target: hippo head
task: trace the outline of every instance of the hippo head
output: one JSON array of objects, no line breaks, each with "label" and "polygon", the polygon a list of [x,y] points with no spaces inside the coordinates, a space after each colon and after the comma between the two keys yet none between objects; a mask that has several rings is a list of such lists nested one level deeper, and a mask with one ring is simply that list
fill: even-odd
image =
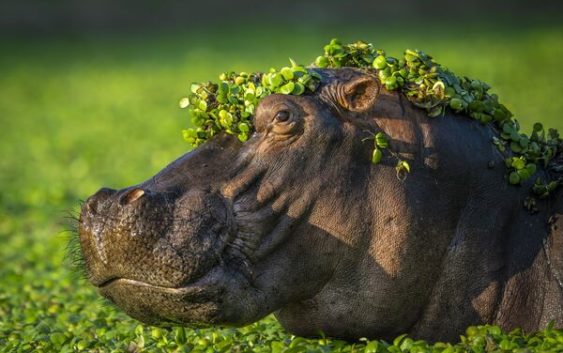
[{"label": "hippo head", "polygon": [[[262,100],[256,110],[253,136],[244,144],[229,135],[219,135],[175,161],[153,177],[138,185],[120,190],[102,189],[87,199],[82,208],[79,223],[80,244],[88,278],[102,294],[135,319],[148,323],[245,325],[274,312],[285,327],[296,334],[313,335],[321,331],[338,337],[390,337],[411,327],[422,312],[440,272],[442,258],[456,228],[457,213],[463,207],[465,191],[471,185],[466,166],[460,162],[461,146],[473,148],[473,156],[487,163],[491,148],[473,144],[449,119],[430,123],[424,112],[410,105],[400,94],[386,91],[374,76],[356,69],[318,70],[323,82],[314,94],[298,96],[272,94]],[[378,166],[371,163],[373,140],[365,139],[378,131],[383,131],[390,137],[390,148]],[[410,162],[412,176],[398,176],[395,167],[399,158]],[[476,132],[486,129],[476,123],[468,122]]]}]

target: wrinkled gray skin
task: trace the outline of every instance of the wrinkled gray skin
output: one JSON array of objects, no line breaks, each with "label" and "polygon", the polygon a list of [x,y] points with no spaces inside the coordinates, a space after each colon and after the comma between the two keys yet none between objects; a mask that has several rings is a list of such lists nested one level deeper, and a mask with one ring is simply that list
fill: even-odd
[{"label": "wrinkled gray skin", "polygon": [[[243,145],[231,136],[220,136],[184,155],[146,182],[123,190],[102,189],[85,202],[80,216],[79,233],[88,276],[98,290],[132,317],[148,323],[247,325],[273,312],[287,330],[297,335],[315,336],[321,331],[329,336],[350,339],[363,337],[388,339],[402,333],[429,340],[456,340],[469,324],[494,323],[506,329],[521,327],[526,331],[541,329],[550,321],[563,326],[563,217],[561,195],[539,203],[539,213],[532,215],[521,206],[530,188],[507,185],[502,156],[490,142],[493,129],[467,118],[454,115],[432,119],[399,94],[385,91],[374,77],[351,69],[321,70],[324,85],[316,95],[294,96],[270,95],[260,103],[255,116],[256,133]],[[365,130],[386,132],[390,139],[390,149],[409,162],[413,171],[402,181],[395,171],[396,158],[386,151],[381,165],[370,164],[373,140],[361,141],[370,134]]]}]

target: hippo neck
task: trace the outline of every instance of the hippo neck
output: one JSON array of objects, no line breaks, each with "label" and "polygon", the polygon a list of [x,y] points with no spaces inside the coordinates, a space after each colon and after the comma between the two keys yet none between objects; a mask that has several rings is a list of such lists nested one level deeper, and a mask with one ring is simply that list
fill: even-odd
[{"label": "hippo neck", "polygon": [[511,253],[507,254],[508,260],[505,272],[505,281],[501,299],[494,322],[506,328],[520,327],[527,331],[533,331],[541,329],[553,320],[558,325],[563,324],[563,310],[560,305],[563,300],[563,285],[562,281],[563,263],[563,241],[561,231],[563,223],[559,216],[563,213],[563,200],[559,191],[559,197],[547,200],[547,208],[538,215],[532,216],[526,215],[527,211],[521,211],[519,227],[514,227],[510,245]]},{"label": "hippo neck", "polygon": [[[532,216],[519,202],[505,203],[504,210],[509,208],[509,212],[494,214],[496,229],[480,229],[479,225],[487,222],[491,208],[485,205],[482,198],[470,197],[466,207],[459,220],[459,226],[443,260],[443,270],[434,288],[429,302],[417,323],[410,330],[411,335],[418,337],[429,337],[434,332],[441,332],[441,339],[454,341],[467,326],[487,323],[499,325],[508,331],[518,326],[528,332],[540,330],[552,320],[559,324],[563,323],[563,313],[560,304],[563,299],[563,292],[556,274],[548,256],[551,248],[558,247],[561,254],[561,241],[554,245],[556,234],[548,230],[548,220],[552,211],[545,209]],[[520,198],[507,197],[512,201],[523,199],[525,195]]]},{"label": "hippo neck", "polygon": [[[494,323],[507,328],[522,327],[528,331],[540,329],[551,319],[563,324],[560,303],[563,299],[562,290],[546,256],[545,243],[552,244],[551,249],[559,249],[551,263],[559,261],[556,270],[563,274],[563,245],[553,241],[555,232],[548,233],[547,222],[553,212],[546,206],[548,202],[542,200],[539,214],[531,215],[522,205],[524,200],[529,194],[529,184],[517,188],[506,184],[503,157],[490,142],[494,132],[488,127],[459,117],[451,116],[430,121],[425,117],[420,117],[407,105],[406,110],[408,114],[392,112],[397,118],[378,122],[393,140],[418,140],[419,144],[410,150],[418,158],[411,166],[420,163],[431,169],[453,171],[451,175],[433,174],[432,170],[426,177],[437,185],[441,184],[437,194],[460,194],[460,199],[449,206],[448,210],[457,221],[442,261],[441,269],[436,279],[428,300],[418,318],[408,332],[417,337],[436,337],[436,332],[441,332],[441,340],[456,340],[469,324]],[[416,124],[400,119],[402,115],[415,116]],[[419,174],[412,173],[411,179],[425,179]],[[426,199],[427,207],[433,207],[433,201]],[[457,185],[450,191],[446,188],[457,181]],[[442,228],[442,232],[449,232],[447,226]],[[409,147],[397,145],[397,149]]]}]

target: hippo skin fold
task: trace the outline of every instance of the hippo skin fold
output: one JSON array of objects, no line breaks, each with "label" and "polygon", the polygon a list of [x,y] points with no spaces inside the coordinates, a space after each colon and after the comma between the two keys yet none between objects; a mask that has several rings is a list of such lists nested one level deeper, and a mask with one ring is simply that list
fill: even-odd
[{"label": "hippo skin fold", "polygon": [[[540,330],[553,320],[556,327],[563,327],[563,202],[560,191],[546,200],[537,200],[538,213],[532,214],[522,206],[536,177],[521,187],[507,184],[504,157],[491,142],[495,128],[450,112],[433,120],[399,93],[386,91],[375,77],[356,69],[318,69],[323,81],[315,93],[298,96],[273,94],[261,100],[254,118],[255,132],[245,144],[223,133],[184,155],[145,182],[120,190],[103,188],[84,202],[79,219],[79,241],[88,279],[101,293],[132,317],[148,324],[213,325],[246,325],[273,313],[286,330],[300,336],[318,336],[321,331],[327,336],[351,340],[362,337],[389,339],[403,333],[431,341],[455,341],[468,325],[495,324],[507,330],[518,327],[528,331]],[[389,151],[377,166],[370,162],[374,141],[364,139],[381,130],[389,137]],[[396,175],[397,156],[409,163],[412,171],[401,179]],[[536,173],[548,177],[541,167]]]}]

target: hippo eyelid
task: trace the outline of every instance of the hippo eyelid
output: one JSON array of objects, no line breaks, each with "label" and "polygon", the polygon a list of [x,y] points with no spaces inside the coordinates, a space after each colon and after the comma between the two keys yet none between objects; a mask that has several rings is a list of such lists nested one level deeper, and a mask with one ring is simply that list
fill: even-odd
[{"label": "hippo eyelid", "polygon": [[[271,110],[276,113],[274,113],[271,121],[268,127],[268,135],[275,140],[285,140],[289,137],[295,135],[300,135],[299,131],[302,131],[303,124],[303,120],[305,113],[300,107],[287,104],[283,104]],[[285,115],[280,120],[280,113]]]},{"label": "hippo eyelid", "polygon": [[272,117],[272,118],[275,122],[277,115],[281,112],[287,112],[290,114],[290,118],[293,113],[294,113],[296,109],[295,105],[290,103],[291,102],[284,102],[284,103],[273,106],[271,111],[273,112]]},{"label": "hippo eyelid", "polygon": [[283,110],[279,110],[274,116],[274,120],[279,123],[282,122],[282,123],[288,121],[291,117],[291,111],[286,109],[281,109]]}]

